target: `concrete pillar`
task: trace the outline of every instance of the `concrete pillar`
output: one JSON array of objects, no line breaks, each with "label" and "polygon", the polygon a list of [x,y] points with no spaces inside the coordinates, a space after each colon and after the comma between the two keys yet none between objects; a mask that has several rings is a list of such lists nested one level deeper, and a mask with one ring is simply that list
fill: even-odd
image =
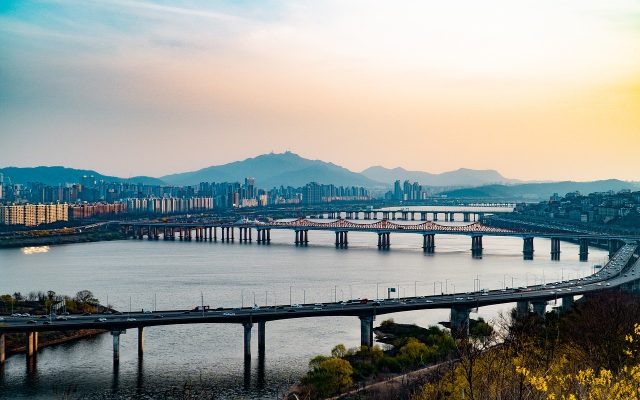
[{"label": "concrete pillar", "polygon": [[244,324],[243,322],[244,334],[244,355],[245,359],[247,359],[251,358],[251,335],[253,324],[254,323],[249,322],[245,322]]},{"label": "concrete pillar", "polygon": [[472,256],[475,258],[480,258],[482,257],[483,249],[482,236],[480,235],[474,235],[476,236],[472,236]]},{"label": "concrete pillar", "polygon": [[267,229],[267,243],[270,243],[271,239],[270,238],[270,230],[272,229]]},{"label": "concrete pillar", "polygon": [[139,328],[138,326],[138,357],[142,357],[144,353],[144,327],[140,326]]},{"label": "concrete pillar", "polygon": [[386,238],[385,239],[386,248],[389,248],[390,246],[390,232],[389,232],[385,234]]},{"label": "concrete pillar", "polygon": [[336,231],[335,234],[335,246],[338,247],[340,242],[340,237],[339,239],[340,233],[341,232]]},{"label": "concrete pillar", "polygon": [[469,319],[470,309],[465,307],[452,307],[450,315],[450,328],[452,336],[457,338],[461,337],[465,337],[469,335]]},{"label": "concrete pillar", "polygon": [[307,245],[309,241],[308,238],[308,230],[305,230],[304,233],[304,244]]},{"label": "concrete pillar", "polygon": [[361,316],[359,317],[361,324],[361,346],[366,346],[371,347],[373,344],[373,324],[374,316]]},{"label": "concrete pillar", "polygon": [[435,234],[427,234],[423,235],[423,248],[424,252],[429,253],[434,253],[435,251]]},{"label": "concrete pillar", "polygon": [[523,240],[523,256],[524,260],[533,260],[534,256],[534,238],[532,237],[524,237]]},{"label": "concrete pillar", "polygon": [[573,295],[569,295],[565,296],[562,296],[562,300],[561,309],[562,313],[567,312],[572,308],[574,303],[574,299]]},{"label": "concrete pillar", "polygon": [[558,238],[551,238],[551,259],[555,261],[559,261],[560,259],[560,251],[561,253],[560,246],[560,239]]},{"label": "concrete pillar", "polygon": [[529,302],[527,301],[518,301],[516,304],[516,315],[520,317],[527,316],[529,312]]},{"label": "concrete pillar", "polygon": [[250,228],[248,228],[249,237],[249,241],[251,244],[252,240],[252,229]]},{"label": "concrete pillar", "polygon": [[382,247],[382,235],[383,235],[382,233],[378,233],[378,242],[377,247],[380,248]]},{"label": "concrete pillar", "polygon": [[38,332],[27,332],[25,335],[25,342],[26,354],[27,358],[31,358],[32,357],[37,353],[38,341]]},{"label": "concrete pillar", "polygon": [[235,229],[232,227],[230,227],[231,236],[231,240],[233,243],[234,239],[234,233]]},{"label": "concrete pillar", "polygon": [[115,363],[119,363],[119,340],[120,334],[124,333],[124,331],[111,331],[111,334],[113,338],[113,362]]},{"label": "concrete pillar", "polygon": [[543,301],[533,301],[531,302],[533,310],[538,316],[543,317],[544,317],[546,310],[547,301],[541,300]]},{"label": "concrete pillar", "polygon": [[608,245],[609,249],[609,257],[611,258],[617,252],[619,248],[618,245],[618,241],[614,239],[609,239]]},{"label": "concrete pillar", "polygon": [[4,364],[6,359],[5,340],[5,334],[1,334],[0,332],[0,367],[1,369]]},{"label": "concrete pillar", "polygon": [[258,351],[259,357],[264,357],[265,352],[266,328],[266,322],[262,321],[258,323]]},{"label": "concrete pillar", "polygon": [[587,239],[580,239],[580,243],[579,258],[581,262],[585,262],[588,261],[589,247],[589,240]]}]

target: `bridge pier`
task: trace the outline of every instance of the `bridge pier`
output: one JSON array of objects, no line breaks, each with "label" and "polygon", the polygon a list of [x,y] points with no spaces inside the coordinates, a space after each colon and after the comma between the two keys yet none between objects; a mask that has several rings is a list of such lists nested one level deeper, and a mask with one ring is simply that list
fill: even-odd
[{"label": "bridge pier", "polygon": [[252,322],[245,322],[241,325],[243,325],[244,331],[243,341],[244,345],[244,358],[246,359],[250,359],[251,357],[251,336],[253,324]]},{"label": "bridge pier", "polygon": [[559,261],[560,259],[560,252],[561,254],[560,245],[560,239],[558,238],[551,238],[551,259],[555,261]]},{"label": "bridge pier", "polygon": [[469,321],[470,309],[465,307],[457,307],[455,306],[451,308],[450,319],[450,328],[452,336],[455,338],[467,337],[469,334]]},{"label": "bridge pier", "polygon": [[373,322],[375,317],[370,315],[368,316],[359,316],[361,328],[361,346],[365,346],[372,347],[373,343]]},{"label": "bridge pier", "polygon": [[138,338],[137,336],[138,342],[138,357],[142,357],[144,353],[144,327],[140,326],[139,328],[138,326]]},{"label": "bridge pier", "polygon": [[111,331],[111,334],[113,338],[113,360],[114,364],[118,364],[119,362],[119,339],[121,334],[126,333],[126,331],[124,330],[118,330],[116,331]]},{"label": "bridge pier", "polygon": [[541,317],[544,317],[545,315],[547,303],[546,299],[541,301],[531,301],[532,306],[534,313]]},{"label": "bridge pier", "polygon": [[36,356],[38,348],[38,332],[32,332],[34,331],[25,333],[25,340],[26,338],[25,344],[27,361],[33,357]]},{"label": "bridge pier", "polygon": [[524,237],[523,240],[523,256],[524,260],[533,260],[534,258],[534,238],[532,237]]},{"label": "bridge pier", "polygon": [[266,329],[266,323],[265,321],[261,321],[259,322],[258,323],[258,354],[259,358],[264,358],[265,352]]},{"label": "bridge pier", "polygon": [[345,247],[349,246],[349,232],[347,231],[337,231],[336,234],[336,247]]},{"label": "bridge pier", "polygon": [[523,317],[528,315],[529,311],[529,302],[527,301],[518,301],[516,304],[516,315],[519,317]]},{"label": "bridge pier", "polygon": [[572,295],[568,295],[566,296],[562,296],[561,311],[563,313],[570,311],[574,304],[574,296]]},{"label": "bridge pier", "polygon": [[378,248],[381,249],[388,249],[390,246],[390,233],[388,232],[381,232],[383,233],[378,233]]},{"label": "bridge pier", "polygon": [[585,262],[588,261],[589,247],[589,240],[587,239],[580,239],[580,247],[579,258],[581,262]]},{"label": "bridge pier", "polygon": [[6,360],[5,339],[5,334],[0,333],[0,368],[1,370],[4,365]]},{"label": "bridge pier", "polygon": [[472,257],[475,258],[482,258],[483,249],[483,245],[482,241],[483,237],[482,235],[476,235],[472,236]]},{"label": "bridge pier", "polygon": [[423,251],[430,254],[435,252],[435,234],[424,234],[423,237]]},{"label": "bridge pier", "polygon": [[610,259],[621,247],[621,242],[615,239],[609,239],[609,255]]}]

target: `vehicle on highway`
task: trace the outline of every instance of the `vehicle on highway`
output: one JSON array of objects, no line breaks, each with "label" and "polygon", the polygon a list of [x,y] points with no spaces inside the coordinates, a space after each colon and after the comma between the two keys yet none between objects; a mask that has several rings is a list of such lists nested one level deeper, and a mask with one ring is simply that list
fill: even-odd
[{"label": "vehicle on highway", "polygon": [[235,316],[236,314],[232,312],[225,312],[224,311],[223,316]]},{"label": "vehicle on highway", "polygon": [[107,320],[106,318],[102,317],[100,318],[98,318],[94,321],[97,322],[106,322]]}]

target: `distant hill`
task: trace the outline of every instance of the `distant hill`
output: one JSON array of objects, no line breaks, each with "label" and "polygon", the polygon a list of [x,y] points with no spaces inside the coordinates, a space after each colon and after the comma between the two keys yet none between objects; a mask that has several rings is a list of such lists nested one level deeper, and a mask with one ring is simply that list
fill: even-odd
[{"label": "distant hill", "polygon": [[514,185],[489,185],[472,188],[467,188],[448,191],[440,193],[452,198],[491,198],[509,200],[536,201],[545,200],[555,193],[557,193],[562,196],[570,192],[578,191],[583,194],[587,194],[595,192],[605,192],[610,190],[617,191],[625,189],[636,190],[640,190],[640,182],[629,182],[613,179],[587,182],[574,182],[570,181],[546,183],[534,183]]},{"label": "distant hill", "polygon": [[83,176],[94,176],[96,180],[103,180],[113,182],[128,181],[134,183],[157,184],[163,184],[161,180],[153,177],[139,176],[125,179],[116,177],[103,175],[93,170],[86,170],[70,168],[59,166],[40,166],[38,167],[12,167],[0,168],[0,173],[3,174],[5,183],[10,181],[15,184],[18,183],[24,184],[30,182],[39,182],[52,186],[61,185],[69,183],[80,183]]},{"label": "distant hill", "polygon": [[392,184],[397,180],[403,181],[408,180],[411,182],[417,182],[423,185],[442,187],[472,187],[490,184],[494,184],[517,183],[518,181],[505,178],[498,172],[494,170],[476,170],[463,168],[453,171],[436,174],[420,171],[411,171],[401,168],[396,168],[390,169],[379,166],[375,166],[366,169],[360,173],[365,176],[376,181]]},{"label": "distant hill", "polygon": [[168,184],[181,185],[193,185],[203,182],[229,182],[242,181],[247,177],[255,177],[257,187],[267,188],[276,187],[281,185],[288,186],[302,186],[313,181],[324,184],[347,185],[353,185],[371,187],[382,186],[376,181],[337,165],[319,160],[309,160],[291,152],[284,153],[271,153],[226,164],[204,168],[196,171],[169,175],[159,178]]}]

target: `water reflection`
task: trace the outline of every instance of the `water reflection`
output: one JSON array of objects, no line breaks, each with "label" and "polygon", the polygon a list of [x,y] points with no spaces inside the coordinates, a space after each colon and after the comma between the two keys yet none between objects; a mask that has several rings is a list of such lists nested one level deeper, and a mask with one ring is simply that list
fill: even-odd
[{"label": "water reflection", "polygon": [[28,255],[30,254],[45,253],[49,252],[50,248],[49,246],[33,246],[29,247],[25,247],[21,248],[22,253]]}]

